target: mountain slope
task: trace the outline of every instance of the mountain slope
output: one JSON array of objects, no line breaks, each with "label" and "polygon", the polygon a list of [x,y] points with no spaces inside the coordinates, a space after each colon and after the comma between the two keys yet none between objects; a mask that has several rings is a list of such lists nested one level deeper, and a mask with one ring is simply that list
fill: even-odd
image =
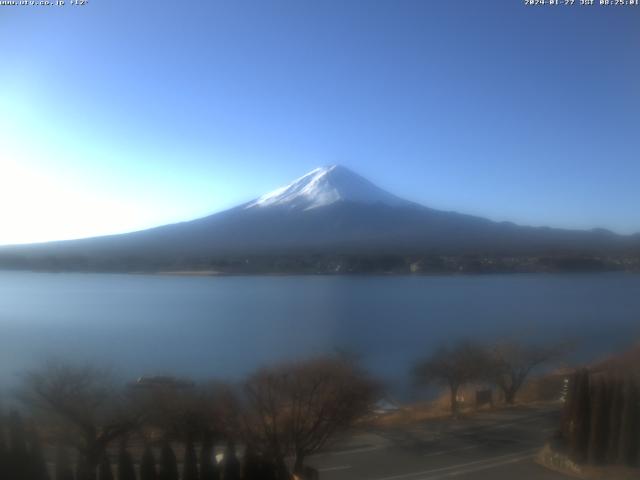
[{"label": "mountain slope", "polygon": [[335,254],[410,255],[428,254],[455,255],[469,254],[502,255],[583,254],[597,255],[638,252],[639,236],[620,236],[604,230],[584,231],[526,227],[490,221],[479,217],[431,209],[402,199],[379,188],[360,176],[343,167],[332,166],[317,169],[287,185],[243,205],[200,219],[127,234],[26,246],[0,248],[0,257],[20,256],[32,258],[54,257],[68,263],[72,259],[116,259],[138,265],[181,265],[188,258],[218,258],[226,256]]}]

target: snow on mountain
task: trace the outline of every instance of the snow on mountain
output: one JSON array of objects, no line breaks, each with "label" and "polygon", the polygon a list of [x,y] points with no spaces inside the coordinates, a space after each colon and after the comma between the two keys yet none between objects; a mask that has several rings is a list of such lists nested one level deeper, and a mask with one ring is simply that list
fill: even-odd
[{"label": "snow on mountain", "polygon": [[296,180],[290,184],[263,195],[245,206],[245,209],[275,206],[284,206],[294,209],[308,210],[329,205],[341,201],[346,201],[364,204],[381,204],[395,206],[410,205],[411,203],[381,189],[364,178],[345,167],[337,165],[317,168]]}]

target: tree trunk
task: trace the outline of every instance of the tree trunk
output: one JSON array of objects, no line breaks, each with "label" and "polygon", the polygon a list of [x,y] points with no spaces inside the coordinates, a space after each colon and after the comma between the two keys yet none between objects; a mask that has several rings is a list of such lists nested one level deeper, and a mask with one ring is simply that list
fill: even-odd
[{"label": "tree trunk", "polygon": [[454,417],[458,415],[459,407],[457,396],[457,395],[459,388],[458,386],[452,386],[450,387],[451,399],[451,412]]},{"label": "tree trunk", "polygon": [[515,402],[516,394],[517,392],[515,388],[511,387],[509,388],[504,389],[505,403],[509,405],[513,405]]},{"label": "tree trunk", "polygon": [[623,380],[619,375],[615,375],[611,380],[612,386],[610,387],[611,391],[611,398],[609,412],[608,426],[609,432],[608,437],[607,462],[612,464],[617,462],[619,453],[619,443],[623,409],[624,405],[624,397]]},{"label": "tree trunk", "polygon": [[601,376],[594,376],[590,386],[591,396],[591,424],[590,437],[588,451],[588,463],[595,465],[601,465],[605,463],[607,450],[608,435],[607,424],[610,407],[608,397],[609,387],[605,377]]},{"label": "tree trunk", "polygon": [[638,430],[639,425],[638,404],[638,395],[634,377],[629,377],[625,379],[624,394],[624,401],[622,415],[618,452],[618,462],[629,467],[635,467],[638,463],[638,457],[639,437]]},{"label": "tree trunk", "polygon": [[279,457],[275,459],[276,477],[279,480],[287,480],[291,478],[291,476],[284,460],[284,458]]},{"label": "tree trunk", "polygon": [[74,478],[73,472],[70,460],[66,449],[61,446],[56,447],[55,462],[54,478],[57,480],[73,480]]},{"label": "tree trunk", "polygon": [[91,455],[80,455],[78,459],[76,479],[79,480],[97,480],[97,467],[99,462],[93,459]]},{"label": "tree trunk", "polygon": [[98,468],[98,480],[114,480],[114,477],[110,461],[107,455],[104,455],[103,459],[102,459]]},{"label": "tree trunk", "polygon": [[573,461],[577,463],[584,463],[587,457],[590,434],[591,406],[590,387],[590,376],[587,369],[583,369],[575,375],[575,380],[577,384],[575,392],[576,398],[575,409],[573,413],[570,443],[570,456]]},{"label": "tree trunk", "polygon": [[295,460],[293,468],[293,473],[297,475],[302,478],[304,466],[304,454],[300,452],[296,452]]},{"label": "tree trunk", "polygon": [[96,480],[98,466],[105,454],[105,449],[103,445],[94,439],[86,438],[85,443],[86,447],[78,452],[76,480]]},{"label": "tree trunk", "polygon": [[209,433],[207,433],[202,443],[200,458],[200,476],[201,480],[219,480],[219,473],[217,469],[217,465],[214,461],[214,445],[213,436]]},{"label": "tree trunk", "polygon": [[183,461],[183,471],[182,480],[198,480],[198,474],[197,457],[194,446],[191,436],[189,436],[185,443],[185,451]]}]

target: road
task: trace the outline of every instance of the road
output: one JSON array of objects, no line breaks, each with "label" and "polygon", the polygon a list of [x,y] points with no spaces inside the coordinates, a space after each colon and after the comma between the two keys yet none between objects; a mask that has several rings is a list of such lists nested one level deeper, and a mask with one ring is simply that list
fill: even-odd
[{"label": "road", "polygon": [[567,480],[564,475],[549,471],[535,463],[533,458],[545,442],[556,430],[560,415],[558,406],[523,407],[480,413],[458,420],[449,419],[425,421],[408,426],[379,428],[355,434],[344,440],[332,450],[310,457],[306,463],[318,469],[320,473],[320,480],[436,480],[454,478],[464,480]]}]

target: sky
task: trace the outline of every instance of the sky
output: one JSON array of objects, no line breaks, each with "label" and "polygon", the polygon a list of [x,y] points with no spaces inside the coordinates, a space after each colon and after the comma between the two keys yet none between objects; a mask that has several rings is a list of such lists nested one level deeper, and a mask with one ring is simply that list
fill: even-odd
[{"label": "sky", "polygon": [[200,217],[250,200],[323,165],[341,163],[397,195],[431,206],[526,224],[579,228],[605,227],[620,233],[640,232],[640,129],[640,6],[527,6],[519,0],[474,1],[388,0],[237,0],[193,2],[158,0],[91,0],[83,7],[67,1],[65,6],[0,6],[0,244],[25,243],[117,233]]}]

